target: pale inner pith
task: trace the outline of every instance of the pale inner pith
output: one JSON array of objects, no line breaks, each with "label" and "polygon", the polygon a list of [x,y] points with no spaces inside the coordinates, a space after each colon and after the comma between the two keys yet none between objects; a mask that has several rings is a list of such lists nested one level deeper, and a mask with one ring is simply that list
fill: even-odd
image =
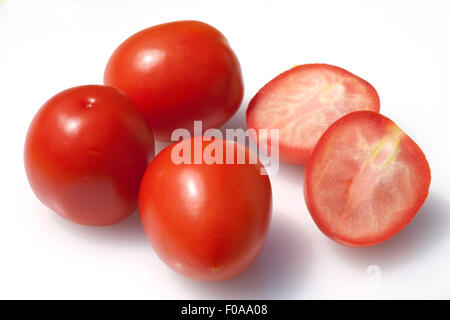
[{"label": "pale inner pith", "polygon": [[397,169],[395,161],[402,132],[399,130],[393,130],[384,139],[369,146],[365,143],[361,143],[363,148],[362,152],[366,154],[367,160],[363,162],[359,169],[352,178],[348,186],[346,203],[342,213],[342,217],[345,218],[357,209],[359,205],[370,198],[374,192],[375,187],[378,185],[378,181],[382,178],[392,175],[393,171]]},{"label": "pale inner pith", "polygon": [[326,129],[336,120],[346,114],[358,110],[369,110],[370,106],[366,106],[367,96],[367,89],[355,79],[343,76],[332,71],[324,70],[320,72],[306,71],[298,73],[293,72],[280,79],[274,88],[262,97],[258,104],[258,112],[254,112],[253,122],[257,128],[280,129],[280,140],[292,146],[300,146],[306,148],[312,148]]}]

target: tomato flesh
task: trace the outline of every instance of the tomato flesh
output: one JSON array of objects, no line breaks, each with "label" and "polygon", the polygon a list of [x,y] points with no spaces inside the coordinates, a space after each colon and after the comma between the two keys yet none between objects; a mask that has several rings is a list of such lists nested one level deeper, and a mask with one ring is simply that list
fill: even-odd
[{"label": "tomato flesh", "polygon": [[[224,155],[224,164],[211,163],[189,164],[175,164],[171,157],[172,150],[180,146],[194,145],[195,141],[200,142],[200,149],[203,153],[212,143],[204,140],[199,136],[170,146],[157,155],[147,169],[142,181],[140,192],[140,213],[145,232],[158,256],[169,266],[176,271],[190,278],[207,281],[217,281],[231,278],[244,271],[258,255],[266,240],[270,221],[272,204],[271,185],[267,175],[261,175],[262,163],[226,164]],[[226,149],[227,144],[235,149],[244,151],[247,157],[250,151],[245,147],[237,143],[218,140]]]},{"label": "tomato flesh", "polygon": [[358,111],[345,116],[337,121],[326,131],[317,144],[306,166],[304,186],[305,198],[312,217],[321,230],[332,239],[344,244],[356,246],[367,246],[379,243],[393,236],[411,221],[427,197],[431,176],[429,165],[421,149],[391,120],[377,113],[368,111]]},{"label": "tomato flesh", "polygon": [[287,162],[301,164],[306,161],[320,137],[331,124],[344,115],[359,110],[379,111],[379,99],[376,91],[369,83],[345,70],[334,66],[322,64],[309,64],[295,67],[283,73],[264,86],[251,101],[247,110],[247,123],[249,128],[260,129],[279,129],[280,160]]}]

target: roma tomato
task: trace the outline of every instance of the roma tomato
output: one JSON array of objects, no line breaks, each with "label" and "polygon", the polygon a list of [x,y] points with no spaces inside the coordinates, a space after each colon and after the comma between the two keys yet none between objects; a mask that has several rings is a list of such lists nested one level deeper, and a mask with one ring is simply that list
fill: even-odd
[{"label": "roma tomato", "polygon": [[[264,244],[267,236],[271,215],[272,201],[270,180],[267,175],[261,175],[262,164],[256,159],[253,164],[247,161],[243,164],[237,164],[236,157],[239,152],[248,159],[250,152],[245,146],[229,141],[215,139],[216,146],[223,146],[222,150],[229,148],[234,150],[234,164],[226,164],[226,152],[215,151],[224,164],[207,162],[205,154],[211,151],[212,141],[204,141],[200,136],[190,139],[184,140],[165,149],[152,161],[146,171],[141,184],[139,204],[142,222],[146,233],[155,251],[166,264],[176,271],[191,278],[208,281],[217,281],[233,277],[246,269],[257,256]],[[174,160],[181,147],[192,161],[177,164]],[[197,155],[201,163],[192,162]]]},{"label": "roma tomato", "polygon": [[279,129],[279,155],[281,161],[298,164],[304,164],[321,136],[332,123],[344,115],[359,110],[379,111],[380,104],[377,92],[368,82],[345,70],[335,66],[323,64],[307,64],[295,67],[279,75],[264,86],[250,102],[247,111],[247,124],[249,128],[256,129],[256,135],[252,134],[254,139],[258,140],[258,129]]},{"label": "roma tomato", "polygon": [[157,139],[169,141],[171,132],[178,128],[185,128],[193,132],[193,120],[202,120],[204,129],[222,126],[233,115],[240,105],[243,95],[243,84],[240,66],[237,58],[225,37],[217,30],[211,26],[197,21],[179,21],[154,26],[136,33],[121,44],[112,55],[107,65],[104,76],[104,83],[116,87],[130,97],[145,115]]},{"label": "roma tomato", "polygon": [[26,173],[32,189],[42,203],[60,215],[78,224],[100,226],[115,224],[125,218],[137,209],[140,180],[150,159],[154,154],[154,143],[152,133],[143,116],[129,98],[114,88],[96,85],[89,85],[72,88],[64,91],[49,99],[35,116],[30,126],[26,139],[24,156]]},{"label": "roma tomato", "polygon": [[430,168],[424,154],[414,141],[409,137],[391,120],[377,113],[368,111],[358,111],[342,117],[329,128],[320,139],[306,165],[304,185],[305,199],[311,215],[318,226],[327,236],[340,243],[353,246],[368,246],[377,244],[392,237],[410,222],[423,204],[427,196],[431,178]]}]

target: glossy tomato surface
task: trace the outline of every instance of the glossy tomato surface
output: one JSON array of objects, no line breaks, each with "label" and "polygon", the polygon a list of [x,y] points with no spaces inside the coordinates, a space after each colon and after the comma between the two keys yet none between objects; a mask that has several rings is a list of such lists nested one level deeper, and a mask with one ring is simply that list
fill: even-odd
[{"label": "glossy tomato surface", "polygon": [[249,104],[246,115],[248,128],[257,130],[253,136],[254,140],[259,140],[258,129],[279,129],[279,155],[281,161],[298,164],[304,164],[308,158],[320,137],[331,124],[341,117],[349,113],[360,110],[379,111],[380,104],[377,92],[368,82],[353,74],[341,68],[325,64],[308,64],[297,66],[279,75],[264,86],[254,97]]},{"label": "glossy tomato surface", "polygon": [[56,95],[46,102],[34,117],[27,134],[24,153],[25,167],[30,185],[41,202],[58,214],[78,224],[100,226],[115,224],[125,218],[137,209],[140,180],[154,152],[154,143],[152,133],[143,116],[130,99],[112,87],[91,85],[71,88]]},{"label": "glossy tomato surface", "polygon": [[377,113],[368,111],[358,111],[345,116],[334,123],[322,136],[308,161],[306,167],[304,185],[305,199],[310,212],[318,227],[329,237],[340,243],[353,246],[365,246],[374,245],[390,238],[406,226],[415,216],[427,197],[431,178],[430,168],[424,154],[415,142],[408,136],[391,120]]},{"label": "glossy tomato surface", "polygon": [[233,115],[240,105],[243,95],[243,84],[240,66],[237,58],[225,37],[216,29],[209,25],[198,21],[178,21],[154,26],[136,33],[122,43],[112,55],[107,65],[104,76],[104,83],[116,87],[129,96],[145,115],[157,139],[168,141],[173,130],[179,128],[187,128],[192,132],[194,119],[203,121],[203,129],[221,126]]},{"label": "glossy tomato surface", "polygon": [[[155,251],[166,264],[176,271],[191,278],[208,281],[216,281],[230,278],[244,271],[257,256],[264,244],[268,233],[272,204],[271,185],[267,175],[261,175],[262,164],[258,161],[252,165],[249,161],[243,164],[225,164],[226,155],[223,153],[224,164],[213,163],[208,165],[204,160],[201,164],[174,163],[172,153],[179,154],[179,148],[193,148],[190,156],[194,161],[194,146],[196,142],[202,160],[202,152],[208,153],[213,145],[211,141],[205,141],[199,136],[170,146],[157,155],[146,170],[140,189],[140,214],[145,231]],[[220,145],[231,147],[234,151],[234,156],[241,152],[248,158],[249,150],[238,143],[215,140]]]}]

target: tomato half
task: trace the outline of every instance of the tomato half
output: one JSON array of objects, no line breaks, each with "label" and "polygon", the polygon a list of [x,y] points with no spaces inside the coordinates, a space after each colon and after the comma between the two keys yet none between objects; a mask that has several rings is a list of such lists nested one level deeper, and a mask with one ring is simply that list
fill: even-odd
[{"label": "tomato half", "polygon": [[[158,154],[148,167],[142,180],[139,203],[141,219],[146,233],[155,251],[166,264],[176,271],[191,278],[208,281],[216,281],[230,278],[244,271],[258,255],[266,240],[270,221],[272,204],[271,185],[267,175],[261,175],[262,164],[258,161],[254,163],[236,164],[236,154],[243,151],[247,159],[250,151],[244,146],[231,141],[216,139],[216,143],[223,145],[223,150],[230,146],[234,150],[235,164],[226,164],[226,152],[220,156],[224,164],[213,163],[207,164],[203,155],[212,147],[212,141],[204,141],[200,136],[171,145]],[[199,145],[201,164],[180,163],[175,165],[171,154],[181,147],[194,149],[196,141]],[[194,150],[191,155],[194,160]]]},{"label": "tomato half", "polygon": [[431,178],[430,168],[424,154],[415,142],[409,137],[391,120],[377,113],[368,111],[358,111],[342,117],[329,128],[320,139],[306,165],[304,185],[305,199],[311,215],[318,226],[326,235],[340,243],[353,246],[365,246],[374,245],[390,238],[407,225],[417,213],[427,197]]},{"label": "tomato half", "polygon": [[[281,161],[298,164],[304,164],[321,136],[330,125],[345,114],[360,110],[379,111],[380,104],[377,92],[368,82],[345,70],[335,66],[323,64],[307,64],[295,67],[279,75],[264,86],[254,97],[249,104],[246,115],[248,127],[256,130],[263,129],[279,129],[279,155]],[[258,141],[258,135],[252,137]]]},{"label": "tomato half", "polygon": [[58,214],[78,224],[98,226],[110,225],[121,221],[137,209],[140,180],[154,152],[154,143],[152,133],[143,116],[129,98],[114,88],[96,85],[89,85],[72,88],[59,93],[46,102],[36,115],[30,125],[26,139],[24,155],[26,173],[32,189],[41,202]]},{"label": "tomato half", "polygon": [[197,21],[179,21],[154,26],[136,33],[121,44],[112,55],[107,65],[104,76],[104,83],[116,87],[130,97],[145,115],[157,139],[169,141],[171,132],[178,128],[188,128],[192,134],[194,120],[202,120],[204,130],[221,126],[236,112],[243,98],[243,84],[240,66],[237,58],[225,37],[217,30],[211,26]]}]

